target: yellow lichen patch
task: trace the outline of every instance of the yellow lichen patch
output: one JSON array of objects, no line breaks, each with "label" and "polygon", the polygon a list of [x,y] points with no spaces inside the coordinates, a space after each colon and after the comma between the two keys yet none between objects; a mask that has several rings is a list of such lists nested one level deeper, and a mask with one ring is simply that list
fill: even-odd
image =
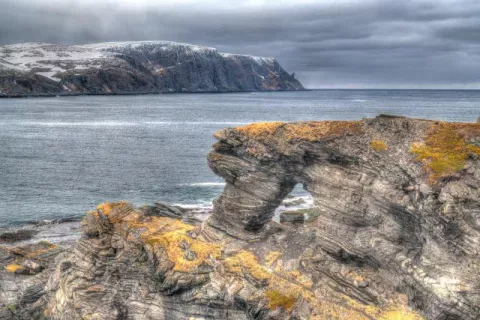
[{"label": "yellow lichen patch", "polygon": [[244,250],[241,250],[240,252],[233,256],[226,259],[225,262],[225,266],[228,271],[235,273],[247,273],[257,280],[263,281],[268,280],[272,277],[272,273],[265,267],[260,264],[256,256],[252,252]]},{"label": "yellow lichen patch", "polygon": [[295,123],[289,124],[285,127],[286,137],[289,140],[304,140],[314,142],[326,137],[337,137],[348,133],[353,134],[358,134],[362,132],[362,121],[313,121],[311,122]]},{"label": "yellow lichen patch", "polygon": [[418,314],[408,310],[394,310],[392,311],[388,311],[383,313],[379,315],[378,319],[381,320],[422,320],[423,318],[419,315]]},{"label": "yellow lichen patch", "polygon": [[265,260],[266,267],[271,268],[271,267],[278,259],[281,255],[281,253],[277,251],[271,251],[273,252],[269,252],[266,257]]},{"label": "yellow lichen patch", "polygon": [[142,236],[145,243],[154,247],[159,246],[164,249],[169,259],[174,265],[173,271],[190,272],[201,265],[205,265],[209,264],[209,259],[216,259],[220,257],[222,250],[221,244],[208,243],[198,239],[194,239],[189,236],[188,232],[194,229],[194,226],[186,224],[179,220],[165,217],[154,217],[151,221],[139,224],[132,224],[133,227],[145,229],[146,231]]},{"label": "yellow lichen patch", "polygon": [[241,127],[236,128],[237,131],[246,135],[251,139],[264,140],[271,137],[277,137],[288,141],[295,140],[302,140],[314,142],[326,137],[337,137],[348,133],[355,134],[363,132],[363,121],[311,121],[309,122],[298,122],[294,123],[274,122],[265,122],[255,123]]},{"label": "yellow lichen patch", "polygon": [[45,245],[45,247],[34,250],[30,252],[25,255],[26,258],[33,258],[38,256],[49,252],[58,248],[57,247],[55,244],[49,243],[51,244]]},{"label": "yellow lichen patch", "polygon": [[13,273],[17,271],[18,270],[23,269],[23,267],[17,264],[11,264],[6,266],[3,268],[9,272],[12,272]]},{"label": "yellow lichen patch", "polygon": [[472,154],[480,155],[480,148],[467,142],[467,139],[472,136],[476,136],[480,135],[480,124],[471,124],[449,123],[441,122],[432,126],[428,133],[424,143],[415,143],[411,148],[411,152],[415,154],[418,160],[423,162],[426,169],[431,173],[429,178],[434,182],[443,177],[451,175],[463,169],[469,156]]},{"label": "yellow lichen patch", "polygon": [[240,132],[245,134],[251,138],[255,139],[264,138],[272,135],[276,132],[278,128],[286,124],[283,122],[259,122],[236,128],[236,130]]},{"label": "yellow lichen patch", "polygon": [[303,287],[306,288],[312,288],[313,284],[312,280],[310,278],[299,271],[297,270],[293,270],[295,271],[291,271],[285,272],[285,277],[295,283],[297,283]]},{"label": "yellow lichen patch", "polygon": [[388,150],[389,147],[388,146],[384,141],[380,140],[372,140],[370,143],[370,147],[377,152],[382,151]]},{"label": "yellow lichen patch", "polygon": [[280,307],[288,311],[291,311],[295,305],[297,301],[298,297],[293,295],[285,295],[282,293],[278,291],[274,290],[267,290],[265,294],[268,300],[269,304],[269,309],[274,310]]},{"label": "yellow lichen patch", "polygon": [[130,203],[126,201],[120,201],[116,202],[106,202],[101,204],[96,207],[97,211],[101,212],[102,214],[107,216],[111,213],[114,208],[126,205],[130,205]]}]

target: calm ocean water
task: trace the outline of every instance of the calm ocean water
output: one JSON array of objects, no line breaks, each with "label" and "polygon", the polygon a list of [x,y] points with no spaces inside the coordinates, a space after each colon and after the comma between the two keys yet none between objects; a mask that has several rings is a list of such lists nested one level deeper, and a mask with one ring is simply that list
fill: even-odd
[{"label": "calm ocean water", "polygon": [[480,91],[388,90],[321,90],[323,91],[260,93],[159,95],[136,96],[101,96],[11,99],[0,99],[0,226],[50,219],[77,217],[100,202],[124,199],[139,205],[160,200],[167,202],[207,206],[222,191],[222,180],[215,176],[207,166],[206,157],[214,141],[211,135],[218,129],[258,121],[332,120],[359,119],[385,113],[422,118],[457,121],[475,121],[480,114]]}]

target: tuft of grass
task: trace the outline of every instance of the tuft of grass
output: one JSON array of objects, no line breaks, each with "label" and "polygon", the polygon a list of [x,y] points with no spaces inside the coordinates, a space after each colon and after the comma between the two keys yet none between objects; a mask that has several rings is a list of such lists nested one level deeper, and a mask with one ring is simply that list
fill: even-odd
[{"label": "tuft of grass", "polygon": [[265,294],[269,302],[269,309],[274,310],[280,307],[288,311],[291,311],[295,305],[297,301],[297,297],[293,295],[286,295],[276,290],[267,290]]},{"label": "tuft of grass", "polygon": [[468,143],[467,140],[470,136],[480,135],[480,124],[472,124],[450,123],[440,122],[430,128],[424,143],[414,143],[411,148],[411,152],[415,154],[418,161],[421,161],[426,169],[431,173],[430,178],[433,182],[437,181],[441,178],[451,175],[463,169],[468,158],[473,154],[480,155],[480,147]]},{"label": "tuft of grass", "polygon": [[384,151],[389,149],[388,145],[382,140],[372,140],[370,143],[370,147],[377,152]]}]

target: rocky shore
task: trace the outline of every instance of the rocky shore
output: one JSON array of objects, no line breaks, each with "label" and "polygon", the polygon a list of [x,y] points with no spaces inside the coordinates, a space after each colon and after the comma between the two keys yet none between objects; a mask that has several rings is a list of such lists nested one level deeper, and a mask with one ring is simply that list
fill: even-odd
[{"label": "rocky shore", "polygon": [[[87,213],[82,221],[82,237],[73,244],[61,246],[46,242],[17,246],[3,246],[0,250],[0,319],[385,319],[475,320],[480,318],[480,205],[479,196],[480,174],[480,123],[450,123],[385,116],[358,121],[334,121],[283,123],[257,123],[237,128],[224,129],[215,134],[217,142],[208,156],[209,166],[227,182],[222,195],[215,200],[212,213],[206,220],[199,219],[188,210],[163,204],[137,208],[127,202],[106,203]],[[314,207],[284,212],[277,218],[274,213],[298,183],[312,195]]]},{"label": "rocky shore", "polygon": [[192,92],[232,92],[305,90],[293,74],[288,74],[274,58],[261,57],[220,53],[214,48],[178,43],[158,41],[131,42],[102,43],[83,45],[59,45],[44,43],[28,43],[0,46],[0,97],[46,96],[59,95],[107,95]]}]

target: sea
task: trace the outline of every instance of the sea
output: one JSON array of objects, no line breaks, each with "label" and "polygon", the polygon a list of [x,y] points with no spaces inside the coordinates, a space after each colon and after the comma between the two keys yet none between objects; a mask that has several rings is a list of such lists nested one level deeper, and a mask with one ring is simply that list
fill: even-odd
[{"label": "sea", "polygon": [[[86,212],[104,201],[127,200],[137,205],[150,204],[160,201],[192,208],[211,208],[213,200],[221,193],[224,182],[209,169],[206,158],[214,142],[213,133],[222,128],[239,126],[258,121],[350,120],[374,117],[380,113],[430,119],[466,122],[475,122],[480,115],[480,91],[456,90],[316,90],[299,92],[274,92],[207,94],[172,94],[125,96],[94,96],[0,99],[0,227],[6,228],[41,222],[77,220]],[[294,191],[294,196],[306,197],[300,187]]]}]

